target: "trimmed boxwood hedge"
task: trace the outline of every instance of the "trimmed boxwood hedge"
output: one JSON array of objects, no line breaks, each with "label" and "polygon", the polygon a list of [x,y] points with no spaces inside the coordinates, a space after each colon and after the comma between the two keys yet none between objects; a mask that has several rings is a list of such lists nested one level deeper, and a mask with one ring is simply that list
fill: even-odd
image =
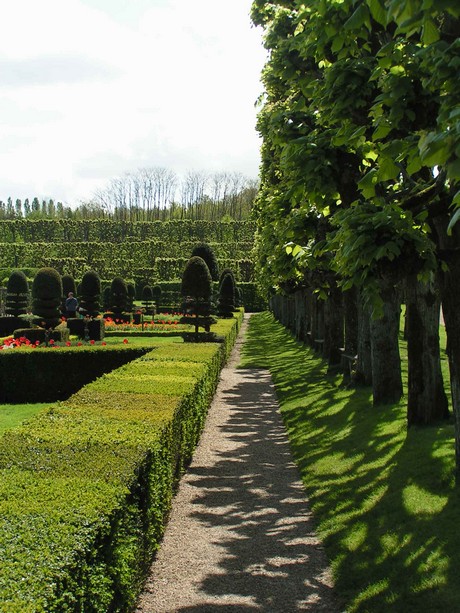
[{"label": "trimmed boxwood hedge", "polygon": [[154,552],[158,547],[170,506],[175,482],[191,456],[198,439],[224,361],[235,339],[242,314],[235,318],[218,323],[227,340],[222,344],[176,344],[159,346],[137,359],[87,385],[66,401],[40,414],[21,427],[7,432],[0,440],[0,600],[3,610],[10,612],[132,611]]},{"label": "trimmed boxwood hedge", "polygon": [[86,384],[100,376],[144,354],[148,349],[123,345],[110,347],[95,346],[42,348],[17,348],[0,352],[0,403],[51,402],[67,398]]}]

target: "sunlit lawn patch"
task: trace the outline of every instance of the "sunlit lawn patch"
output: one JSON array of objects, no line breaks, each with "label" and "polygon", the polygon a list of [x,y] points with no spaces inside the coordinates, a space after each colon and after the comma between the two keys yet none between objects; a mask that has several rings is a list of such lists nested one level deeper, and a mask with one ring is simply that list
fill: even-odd
[{"label": "sunlit lawn patch", "polygon": [[34,416],[46,407],[50,407],[52,403],[39,403],[35,404],[0,404],[0,435],[9,430],[19,425],[29,418]]},{"label": "sunlit lawn patch", "polygon": [[[432,427],[406,429],[406,399],[395,405],[372,408],[370,388],[344,389],[340,377],[326,375],[326,364],[309,349],[295,340],[267,313],[253,316],[243,352],[242,366],[269,368],[273,377],[293,452],[313,507],[319,530],[333,567],[337,590],[347,612],[409,612],[458,610],[460,599],[460,584],[457,569],[460,559],[460,494],[454,483],[454,447],[452,423],[442,423]],[[405,346],[401,343],[402,355],[406,359]],[[447,367],[443,351],[444,372]]]}]

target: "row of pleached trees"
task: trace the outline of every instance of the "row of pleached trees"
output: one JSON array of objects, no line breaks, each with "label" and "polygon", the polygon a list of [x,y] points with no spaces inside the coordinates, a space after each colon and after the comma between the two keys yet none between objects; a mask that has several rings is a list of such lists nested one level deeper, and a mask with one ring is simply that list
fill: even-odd
[{"label": "row of pleached trees", "polygon": [[[252,21],[264,29],[268,58],[263,74],[264,89],[257,125],[263,139],[260,192],[256,206],[258,218],[258,275],[278,312],[308,305],[307,333],[324,336],[324,352],[331,366],[340,360],[340,347],[348,354],[357,354],[356,377],[373,385],[374,404],[397,401],[403,392],[398,344],[400,305],[405,302],[409,365],[408,424],[426,424],[448,416],[441,371],[438,328],[441,301],[446,326],[453,410],[460,425],[460,223],[460,79],[460,6],[456,0],[417,2],[412,0],[266,1],[254,0],[252,7]],[[457,463],[460,467],[460,427],[456,432]],[[323,331],[318,332],[318,318],[324,318]],[[304,293],[300,302],[292,296]]]}]

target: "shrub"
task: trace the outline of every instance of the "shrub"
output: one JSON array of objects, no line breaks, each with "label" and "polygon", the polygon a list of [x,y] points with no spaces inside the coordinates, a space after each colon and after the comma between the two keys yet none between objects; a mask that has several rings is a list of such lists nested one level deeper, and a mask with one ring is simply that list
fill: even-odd
[{"label": "shrub", "polygon": [[232,317],[235,309],[235,287],[233,275],[227,272],[222,281],[219,290],[219,295],[217,311],[219,317]]},{"label": "shrub", "polygon": [[216,282],[219,278],[218,264],[214,252],[210,246],[205,243],[201,243],[194,248],[192,252],[191,257],[198,256],[202,258],[208,266],[212,280]]},{"label": "shrub", "polygon": [[69,340],[70,332],[66,325],[59,325],[53,329],[50,328],[46,329],[41,327],[27,328],[18,328],[14,330],[14,339],[24,338],[28,339],[32,344],[38,341],[41,345],[50,341],[59,342],[64,342]]},{"label": "shrub", "polygon": [[69,292],[72,292],[75,296],[76,294],[76,286],[74,278],[70,275],[65,273],[62,277],[63,297],[67,297]]},{"label": "shrub", "polygon": [[91,270],[86,272],[83,276],[81,283],[80,307],[91,317],[95,317],[99,314],[100,310],[101,286],[100,276],[96,272]]},{"label": "shrub", "polygon": [[145,285],[142,290],[142,294],[141,298],[142,300],[142,304],[145,310],[145,313],[150,314],[154,314],[154,310],[152,310],[153,294],[152,287],[149,285]]},{"label": "shrub", "polygon": [[212,304],[211,302],[212,292],[212,281],[209,269],[204,260],[198,256],[193,256],[189,261],[184,271],[182,281],[181,291],[184,301],[184,309],[186,316],[181,319],[181,323],[191,324],[195,326],[195,334],[197,339],[199,326],[203,326],[207,332],[211,324],[215,321],[210,317]]},{"label": "shrub", "polygon": [[152,294],[155,305],[157,312],[158,312],[160,305],[162,297],[162,288],[161,286],[157,284],[152,289]]},{"label": "shrub", "polygon": [[84,319],[79,318],[67,320],[67,325],[71,334],[77,336],[82,339],[100,341],[104,339],[105,335],[105,327],[104,320],[99,318],[89,319],[85,317]]},{"label": "shrub", "polygon": [[[199,437],[224,359],[224,345],[206,344],[195,346],[182,344],[159,347],[119,370],[99,378],[66,401],[44,412],[21,427],[6,433],[0,442],[0,497],[2,501],[0,524],[0,557],[2,564],[0,599],[6,611],[129,611],[133,609],[147,569],[160,542],[177,478],[190,459]],[[237,319],[224,321],[227,337],[234,339]],[[57,359],[58,351],[36,349],[24,354],[30,356],[48,353],[49,359]],[[50,363],[48,372],[55,370]]]},{"label": "shrub", "polygon": [[130,282],[131,283],[127,283],[127,292],[128,296],[127,305],[127,311],[132,312],[134,307],[135,295],[135,286],[134,284]]},{"label": "shrub", "polygon": [[62,281],[59,273],[54,268],[42,268],[37,273],[34,279],[32,287],[32,308],[33,314],[42,319],[47,327],[54,327],[59,323],[61,314],[60,308],[62,297]]},{"label": "shrub", "polygon": [[22,314],[26,314],[29,301],[28,295],[29,287],[27,279],[24,273],[20,270],[16,270],[11,273],[7,283],[6,294],[6,306],[5,310],[7,314],[17,317]]},{"label": "shrub", "polygon": [[236,279],[233,270],[229,268],[224,268],[221,273],[219,279],[219,289],[221,285],[224,278],[227,274],[230,274],[232,277],[234,282],[235,288],[236,286]]},{"label": "shrub", "polygon": [[[59,347],[17,348],[7,351],[0,351],[0,403],[51,402],[67,398],[86,384],[100,376],[146,353],[146,348],[123,346],[108,347],[83,345],[79,347]],[[19,337],[27,333],[35,334],[28,340],[44,342],[45,329],[35,328],[18,331]],[[56,342],[60,341],[59,331],[53,330],[51,336]]]},{"label": "shrub", "polygon": [[102,295],[103,305],[104,310],[107,311],[110,309],[111,301],[111,288],[110,286],[106,286],[103,291]]},{"label": "shrub", "polygon": [[114,313],[119,314],[127,310],[128,302],[128,291],[126,283],[121,277],[115,277],[111,283],[110,292],[110,308]]},{"label": "shrub", "polygon": [[236,307],[240,307],[243,306],[243,294],[242,289],[238,286],[236,286],[235,289],[235,303]]}]

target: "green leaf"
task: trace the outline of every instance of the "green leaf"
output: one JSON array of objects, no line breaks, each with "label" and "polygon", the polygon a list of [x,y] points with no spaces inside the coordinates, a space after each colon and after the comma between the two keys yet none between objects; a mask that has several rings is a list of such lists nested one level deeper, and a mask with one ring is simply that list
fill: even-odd
[{"label": "green leaf", "polygon": [[421,34],[422,41],[425,45],[429,45],[434,43],[438,41],[440,37],[439,31],[435,23],[430,19],[428,18],[424,20],[422,30],[422,36]]},{"label": "green leaf", "polygon": [[369,3],[369,8],[372,16],[375,21],[383,26],[387,26],[387,17],[385,9],[381,4],[380,0],[369,0],[368,5]]},{"label": "green leaf", "polygon": [[362,193],[365,198],[370,198],[375,195],[375,185],[377,181],[377,169],[374,168],[364,175],[364,177],[359,181],[358,186]]},{"label": "green leaf", "polygon": [[380,181],[385,181],[394,179],[400,174],[400,169],[391,158],[386,157],[382,159],[379,166],[378,175]]},{"label": "green leaf", "polygon": [[379,140],[384,138],[391,132],[392,128],[391,124],[381,121],[374,132],[372,136],[373,141]]},{"label": "green leaf", "polygon": [[422,162],[426,165],[433,167],[437,165],[441,166],[445,164],[450,155],[449,138],[444,133],[438,134],[433,132],[423,135],[420,139],[418,145]]},{"label": "green leaf", "polygon": [[[452,230],[460,218],[460,209],[457,209],[451,219],[448,226],[447,231],[447,233],[450,237],[452,234]],[[457,194],[460,194],[460,192],[457,192]]]},{"label": "green leaf", "polygon": [[452,161],[447,164],[446,165],[448,178],[452,180],[460,180],[460,159],[458,158]]},{"label": "green leaf", "polygon": [[334,38],[331,48],[332,52],[336,53],[342,49],[344,41],[344,37],[337,34]]},{"label": "green leaf", "polygon": [[345,23],[343,28],[346,30],[355,30],[361,28],[366,22],[369,18],[369,13],[367,8],[364,4],[360,4],[360,5]]}]

